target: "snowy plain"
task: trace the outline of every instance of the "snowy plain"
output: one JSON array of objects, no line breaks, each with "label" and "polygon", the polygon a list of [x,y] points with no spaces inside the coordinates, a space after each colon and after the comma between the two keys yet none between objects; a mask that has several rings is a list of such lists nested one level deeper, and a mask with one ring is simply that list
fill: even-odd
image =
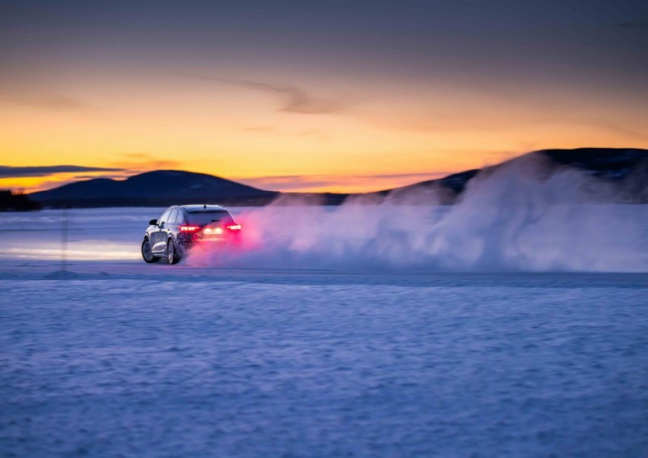
[{"label": "snowy plain", "polygon": [[[160,215],[162,209],[97,209],[1,214],[0,224],[0,456],[217,456],[221,457],[326,456],[648,456],[648,210],[647,206],[531,205],[518,208],[510,201],[508,210],[484,208],[355,205],[335,208],[291,206],[232,210],[246,232],[247,242],[235,250],[199,250],[175,266],[143,263],[138,250],[147,221]],[[68,228],[64,264],[61,257],[63,220]]]}]

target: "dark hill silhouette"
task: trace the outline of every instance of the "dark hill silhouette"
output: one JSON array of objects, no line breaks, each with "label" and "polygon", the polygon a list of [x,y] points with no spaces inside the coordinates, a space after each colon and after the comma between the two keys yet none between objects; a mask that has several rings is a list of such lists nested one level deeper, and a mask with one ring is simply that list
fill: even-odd
[{"label": "dark hill silhouette", "polygon": [[[121,181],[103,178],[73,183],[50,190],[30,194],[30,198],[48,207],[159,206],[186,203],[218,203],[226,205],[265,205],[281,195],[302,197],[307,202],[330,205],[340,204],[354,194],[314,193],[283,193],[263,190],[211,175],[181,171],[164,170],[144,173]],[[557,170],[562,167],[576,168],[599,179],[617,184],[621,201],[648,203],[648,150],[625,148],[582,148],[578,149],[550,149],[533,152],[528,155],[544,155],[548,160],[549,169]],[[417,203],[433,202],[452,205],[464,191],[469,182],[483,170],[473,169],[433,180],[429,180],[402,187],[359,195],[364,196],[393,197],[397,203],[401,197],[405,200],[415,194]],[[502,164],[486,168],[491,170]],[[435,198],[425,199],[433,193]]]},{"label": "dark hill silhouette", "polygon": [[211,175],[181,171],[163,170],[139,174],[120,181],[104,178],[100,178],[68,184],[51,190],[34,193],[29,196],[47,206],[54,207],[66,206],[75,207],[131,206],[165,206],[181,203],[204,203],[213,202],[234,205],[260,205],[271,201],[280,193],[263,190]]},{"label": "dark hill silhouette", "polygon": [[569,166],[584,170],[594,176],[612,179],[624,179],[635,173],[644,174],[648,173],[648,150],[629,148],[579,148],[577,149],[553,149],[541,150],[530,154],[541,154],[548,157],[558,164]]},{"label": "dark hill silhouette", "polygon": [[[619,192],[617,197],[623,202],[634,203],[648,203],[648,150],[632,148],[580,148],[576,149],[551,149],[535,151],[527,155],[541,155],[549,159],[548,166],[555,171],[562,167],[572,168],[583,171],[587,174],[616,185]],[[478,175],[483,169],[474,169],[450,175],[440,179],[425,181],[402,187],[381,191],[375,194],[383,196],[390,195],[396,201],[408,202],[412,196],[417,202],[421,196],[425,197],[425,192],[434,193],[434,200],[443,204],[453,204],[465,189],[471,179]],[[507,162],[489,167],[487,169],[496,168]],[[511,160],[518,160],[520,156]]]},{"label": "dark hill silhouette", "polygon": [[468,181],[477,175],[480,171],[480,169],[473,169],[466,171],[457,173],[438,179],[428,180],[396,188],[383,190],[371,194],[376,194],[385,196],[395,191],[403,191],[416,189],[437,187],[441,186],[458,195],[464,191]]}]

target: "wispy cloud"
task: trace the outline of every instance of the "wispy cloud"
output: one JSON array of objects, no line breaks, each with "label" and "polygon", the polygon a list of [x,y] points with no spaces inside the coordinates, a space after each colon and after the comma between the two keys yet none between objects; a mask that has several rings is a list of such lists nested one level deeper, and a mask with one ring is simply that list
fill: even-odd
[{"label": "wispy cloud", "polygon": [[339,99],[327,98],[314,95],[304,89],[297,86],[291,85],[274,84],[266,82],[205,76],[197,76],[201,79],[224,83],[252,89],[273,95],[279,100],[280,104],[278,111],[303,114],[326,114],[338,112],[344,109],[347,105]]},{"label": "wispy cloud", "polygon": [[141,152],[134,152],[123,155],[124,159],[108,164],[123,170],[127,170],[131,174],[147,171],[166,169],[177,169],[181,168],[183,164],[178,161],[166,159],[160,159],[150,154]]},{"label": "wispy cloud", "polygon": [[37,183],[36,185],[25,188],[23,187],[18,187],[21,191],[30,193],[48,190],[72,183],[94,179],[102,178],[105,179],[118,179],[116,180],[124,179],[127,175],[122,172],[116,172],[112,174],[106,174],[102,173],[95,175],[75,175],[71,174],[49,175],[44,180]]},{"label": "wispy cloud", "polygon": [[392,187],[402,186],[444,177],[454,172],[437,172],[433,173],[411,173],[389,174],[359,175],[291,175],[269,176],[246,178],[232,178],[235,180],[253,186],[276,191],[299,191],[304,192],[328,189],[338,189],[352,191],[357,191],[361,189],[369,189],[375,191]]},{"label": "wispy cloud", "polygon": [[56,165],[54,166],[38,166],[24,167],[0,166],[0,178],[34,177],[39,177],[64,173],[77,173],[100,172],[122,172],[124,168],[85,167],[87,166],[63,165]]},{"label": "wispy cloud", "polygon": [[[107,164],[107,167],[93,167],[73,165],[36,166],[26,167],[0,166],[0,181],[4,182],[4,187],[17,187],[23,191],[32,192],[45,190],[82,180],[101,178],[107,178],[120,180],[136,174],[154,170],[169,169],[182,169],[182,164],[177,161],[156,158],[146,153],[128,153],[123,155],[123,160]],[[22,184],[18,184],[14,179],[22,180],[24,178],[36,178],[35,183],[26,187]]]},{"label": "wispy cloud", "polygon": [[90,107],[79,100],[64,95],[53,93],[38,91],[14,90],[16,91],[0,90],[0,101],[6,103],[50,110],[69,110],[86,109]]}]

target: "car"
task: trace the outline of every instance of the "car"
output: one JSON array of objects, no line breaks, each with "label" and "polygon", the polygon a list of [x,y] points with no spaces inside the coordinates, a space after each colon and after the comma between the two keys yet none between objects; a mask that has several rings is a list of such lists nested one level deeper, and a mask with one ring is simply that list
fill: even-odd
[{"label": "car", "polygon": [[177,264],[188,251],[194,246],[201,243],[232,243],[238,240],[241,229],[241,225],[236,222],[227,209],[219,205],[200,204],[202,205],[174,205],[165,210],[159,218],[149,221],[149,225],[145,232],[141,247],[141,254],[146,263],[158,262],[161,258],[166,258],[169,264]]}]

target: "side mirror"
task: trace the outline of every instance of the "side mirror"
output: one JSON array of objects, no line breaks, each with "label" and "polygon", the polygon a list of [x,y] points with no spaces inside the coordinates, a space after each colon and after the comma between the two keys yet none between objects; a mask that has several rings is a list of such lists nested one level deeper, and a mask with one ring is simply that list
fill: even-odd
[{"label": "side mirror", "polygon": [[149,221],[149,224],[152,225],[157,225],[158,221],[157,219],[153,219]]}]

